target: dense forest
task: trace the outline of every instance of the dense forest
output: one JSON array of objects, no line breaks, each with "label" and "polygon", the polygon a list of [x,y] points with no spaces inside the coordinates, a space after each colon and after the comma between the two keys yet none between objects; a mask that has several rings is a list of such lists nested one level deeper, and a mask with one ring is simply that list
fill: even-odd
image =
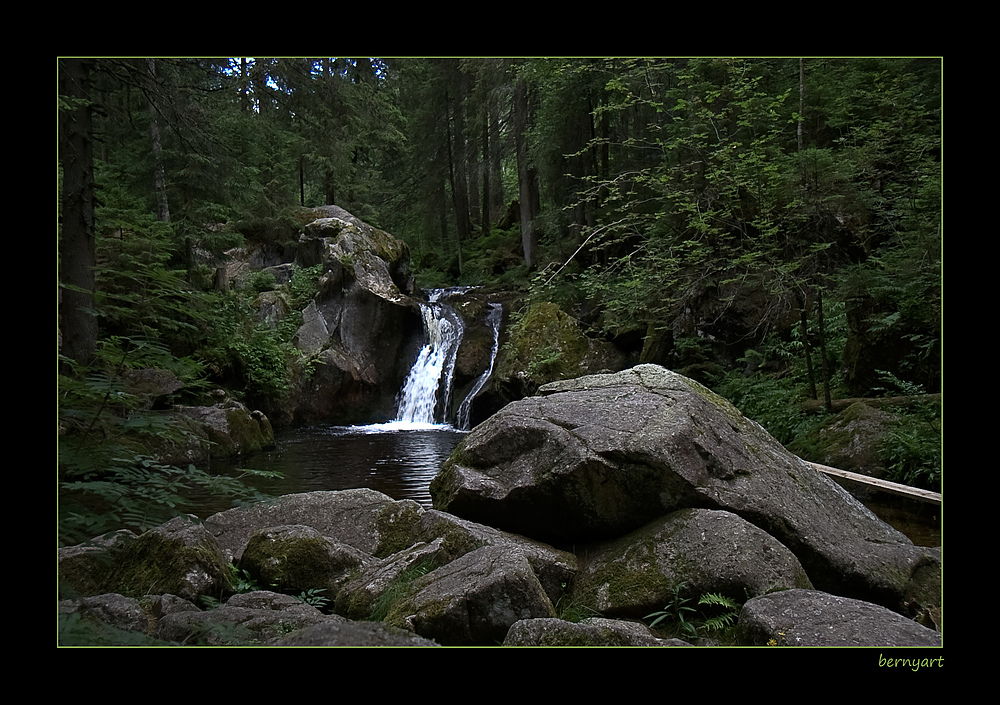
[{"label": "dense forest", "polygon": [[[111,443],[123,426],[152,435],[168,433],[151,415],[136,413],[114,381],[123,369],[166,368],[184,382],[184,395],[219,384],[255,402],[283,394],[294,362],[294,317],[277,328],[257,325],[249,315],[249,294],[269,287],[261,276],[242,291],[229,290],[206,261],[253,242],[277,250],[294,245],[305,208],[333,203],[408,243],[418,285],[476,284],[514,292],[521,308],[538,301],[556,302],[591,337],[613,342],[639,361],[663,364],[709,384],[785,443],[804,443],[817,418],[801,410],[804,399],[815,399],[829,410],[835,398],[933,394],[941,391],[942,63],[939,58],[66,58],[58,60],[59,379],[60,479],[66,489],[107,480],[115,492],[128,479],[138,486],[165,470],[147,458],[139,469],[120,460],[137,454]],[[885,453],[897,479],[940,488],[940,409],[919,408]],[[292,281],[293,310],[307,302],[314,272],[302,271]],[[80,530],[104,528],[96,517],[72,514]],[[176,481],[222,482],[189,468]]]}]

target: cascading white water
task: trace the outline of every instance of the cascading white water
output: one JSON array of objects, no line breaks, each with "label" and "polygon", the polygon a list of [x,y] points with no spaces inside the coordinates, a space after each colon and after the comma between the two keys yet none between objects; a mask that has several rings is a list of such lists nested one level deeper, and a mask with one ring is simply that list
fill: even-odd
[{"label": "cascading white water", "polygon": [[502,304],[494,303],[490,305],[491,309],[486,319],[487,324],[491,327],[493,334],[493,342],[489,366],[475,382],[460,406],[457,413],[457,425],[460,430],[469,430],[471,407],[473,401],[492,374],[493,368],[499,347],[499,335],[502,316]]},{"label": "cascading white water", "polygon": [[421,304],[424,327],[428,342],[422,349],[401,390],[397,418],[398,422],[410,424],[430,424],[443,423],[449,407],[455,359],[464,331],[461,318],[441,300],[457,290],[435,290],[429,295],[429,304]]}]

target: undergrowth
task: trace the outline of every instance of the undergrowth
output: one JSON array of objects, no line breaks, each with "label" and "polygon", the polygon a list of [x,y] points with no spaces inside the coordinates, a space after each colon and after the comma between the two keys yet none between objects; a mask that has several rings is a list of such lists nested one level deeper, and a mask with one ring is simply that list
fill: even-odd
[{"label": "undergrowth", "polygon": [[394,605],[402,600],[409,594],[412,583],[434,568],[431,564],[422,562],[408,568],[401,573],[386,589],[373,607],[368,621],[379,622],[384,621]]},{"label": "undergrowth", "polygon": [[724,638],[736,625],[741,605],[732,599],[717,593],[703,593],[697,601],[698,608],[691,606],[692,598],[683,596],[687,583],[680,583],[672,588],[670,599],[662,610],[651,613],[644,618],[653,620],[649,625],[651,629],[656,628],[680,638],[691,640],[706,637],[715,637]]}]

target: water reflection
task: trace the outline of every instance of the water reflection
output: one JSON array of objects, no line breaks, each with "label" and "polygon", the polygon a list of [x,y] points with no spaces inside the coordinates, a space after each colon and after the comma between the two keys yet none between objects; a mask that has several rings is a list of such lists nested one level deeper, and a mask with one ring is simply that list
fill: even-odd
[{"label": "water reflection", "polygon": [[[282,480],[254,480],[253,485],[263,492],[275,496],[311,491],[372,488],[398,500],[411,499],[429,509],[432,505],[429,487],[431,481],[466,433],[445,425],[393,421],[389,423],[369,426],[316,426],[286,431],[278,437],[276,448],[240,461],[212,461],[212,471],[234,475],[239,467],[284,473]],[[867,502],[868,506],[881,518],[905,534],[919,546],[940,546],[939,508],[919,503],[899,509],[899,500],[887,500],[881,503]],[[203,518],[232,507],[227,500],[209,496],[195,498],[194,513]]]},{"label": "water reflection", "polygon": [[[412,499],[426,508],[431,508],[429,484],[465,433],[446,425],[392,423],[372,426],[316,426],[288,431],[278,438],[276,448],[239,461],[213,461],[212,471],[229,473],[244,468],[282,472],[285,477],[280,480],[254,481],[254,486],[268,494],[279,495],[322,490],[341,490],[365,487],[377,490],[397,500]],[[230,507],[216,505],[211,498],[203,498],[196,513],[203,517]]]}]

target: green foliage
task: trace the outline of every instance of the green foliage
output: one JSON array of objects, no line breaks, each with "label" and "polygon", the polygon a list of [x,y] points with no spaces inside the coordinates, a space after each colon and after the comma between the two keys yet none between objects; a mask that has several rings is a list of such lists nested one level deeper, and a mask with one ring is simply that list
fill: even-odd
[{"label": "green foliage", "polygon": [[463,269],[461,278],[462,282],[489,287],[511,281],[513,272],[518,272],[522,279],[526,272],[522,271],[523,261],[519,232],[513,229],[507,230],[493,230],[489,236],[474,237],[463,246]]},{"label": "green foliage", "polygon": [[256,591],[262,589],[252,577],[246,569],[239,569],[235,564],[230,563],[231,582],[233,586],[233,591],[237,594],[241,594]]},{"label": "green foliage", "polygon": [[276,280],[274,274],[267,271],[262,270],[254,272],[249,276],[245,286],[252,292],[258,294],[274,290],[276,286]]},{"label": "green foliage", "polygon": [[320,593],[326,592],[326,588],[311,588],[300,593],[297,597],[302,602],[313,606],[322,611],[326,609],[330,604],[330,598]]},{"label": "green foliage", "polygon": [[60,482],[60,538],[69,545],[113,529],[130,528],[142,532],[186,511],[191,493],[202,492],[231,497],[238,501],[252,501],[263,498],[239,478],[216,476],[192,466],[180,467],[157,461],[148,455],[150,450],[204,443],[183,416],[150,409],[150,396],[132,373],[151,370],[172,374],[183,386],[177,394],[194,392],[202,387],[202,367],[191,359],[174,357],[163,344],[139,338],[110,337],[100,341],[95,361],[85,368],[66,358],[61,361],[66,372],[58,377],[59,413],[58,458]]},{"label": "green foliage", "polygon": [[801,391],[801,384],[789,378],[776,378],[759,372],[749,376],[742,371],[736,370],[726,373],[721,382],[712,389],[730,401],[747,417],[759,423],[780,442],[786,445],[818,423],[817,418],[806,415],[800,407],[804,397]]},{"label": "green foliage", "polygon": [[578,623],[590,618],[600,616],[600,612],[581,601],[572,599],[568,594],[563,594],[556,602],[554,606],[557,618],[569,622]]},{"label": "green foliage", "polygon": [[698,610],[688,604],[691,600],[681,594],[686,587],[687,583],[680,583],[672,588],[671,600],[662,610],[649,614],[643,619],[653,619],[649,626],[653,628],[663,623],[663,628],[668,627],[684,638],[695,639],[703,634],[708,635],[724,634],[734,627],[742,605],[732,599],[717,593],[705,593],[700,596],[697,603],[702,609]]},{"label": "green foliage", "polygon": [[[246,506],[269,498],[244,483],[243,479],[214,475],[190,464],[185,468],[158,462],[151,458],[139,455],[112,459],[95,468],[95,455],[108,453],[110,448],[104,445],[96,453],[82,457],[79,449],[60,454],[61,474],[59,511],[60,521],[60,540],[65,545],[73,545],[94,536],[121,528],[128,528],[140,533],[160,525],[177,515],[188,513],[194,496],[201,494],[234,498],[234,504]],[[276,477],[277,473],[263,472],[260,477]]]},{"label": "green foliage", "polygon": [[906,485],[927,489],[937,492],[941,491],[942,461],[941,432],[934,424],[914,420],[909,422],[905,422],[889,431],[881,440],[878,451],[880,459],[889,471],[887,479]]},{"label": "green foliage", "polygon": [[696,638],[698,634],[697,626],[691,620],[697,611],[688,605],[690,599],[681,595],[687,583],[681,583],[673,586],[671,599],[663,609],[645,616],[644,619],[651,619],[650,628],[657,627],[660,623],[671,624],[680,635],[690,638]]},{"label": "green foliage", "polygon": [[290,295],[289,307],[294,311],[299,311],[306,307],[316,294],[318,289],[318,282],[322,274],[323,265],[319,264],[308,268],[293,266],[288,287]]},{"label": "green foliage", "polygon": [[715,612],[703,620],[702,628],[709,633],[719,633],[732,629],[735,625],[742,607],[739,603],[723,595],[716,593],[704,593],[699,599],[698,604],[704,607],[709,612]]},{"label": "green foliage", "polygon": [[394,605],[402,600],[409,594],[412,583],[432,570],[434,566],[428,563],[418,563],[403,571],[382,593],[372,610],[369,621],[378,622],[384,621]]},{"label": "green foliage", "polygon": [[243,394],[256,405],[281,400],[290,390],[289,363],[299,355],[292,344],[290,326],[276,327],[256,318],[253,303],[256,292],[246,289],[221,296],[211,329],[213,334],[199,353],[217,379]]},{"label": "green foliage", "polygon": [[60,613],[58,619],[58,642],[60,646],[167,646],[171,643],[148,636],[143,632],[123,630],[96,619],[90,619],[83,617],[78,613]]},{"label": "green foliage", "polygon": [[99,323],[106,334],[139,337],[160,341],[171,346],[189,348],[199,334],[199,325],[206,320],[206,298],[188,284],[185,272],[169,265],[172,256],[170,239],[172,231],[169,226],[136,216],[137,222],[131,223],[131,230],[121,221],[115,221],[116,229],[98,240],[97,289],[95,299]]}]

